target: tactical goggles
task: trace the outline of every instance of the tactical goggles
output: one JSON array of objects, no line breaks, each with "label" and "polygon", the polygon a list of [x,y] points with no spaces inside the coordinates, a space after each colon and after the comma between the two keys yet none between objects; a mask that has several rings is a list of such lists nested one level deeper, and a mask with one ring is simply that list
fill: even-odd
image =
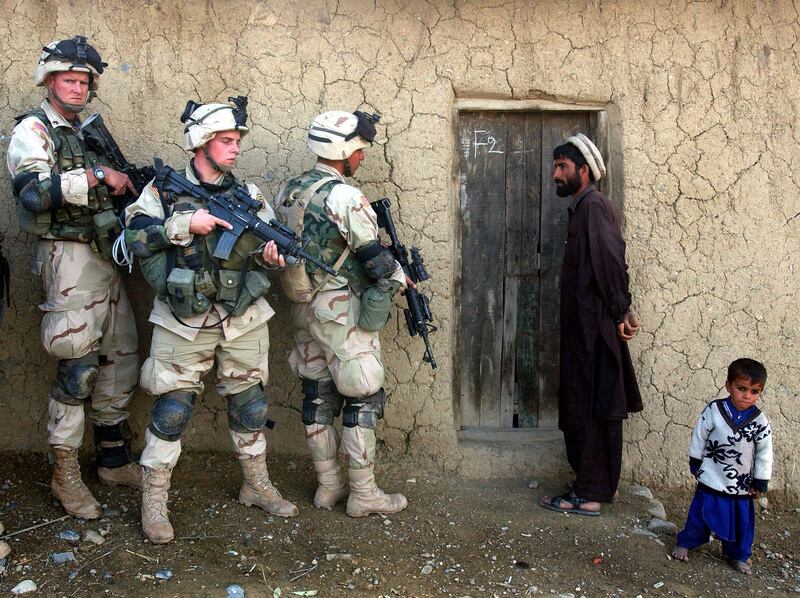
[{"label": "tactical goggles", "polygon": [[233,113],[236,129],[245,127],[248,117],[246,109],[248,101],[247,96],[228,97],[228,100],[233,103],[233,106],[223,105],[211,110],[200,118],[196,119],[192,118],[193,113],[205,104],[195,102],[189,99],[180,118],[180,123],[185,123],[184,134],[194,125],[202,123],[207,118],[216,112],[223,110],[230,109]]},{"label": "tactical goggles", "polygon": [[103,74],[104,68],[109,65],[101,60],[100,55],[94,47],[89,44],[86,37],[82,36],[74,36],[74,37],[57,43],[54,48],[43,47],[43,51],[52,57],[72,63],[74,67],[86,67],[87,63],[99,74]]},{"label": "tactical goggles", "polygon": [[369,143],[372,143],[376,135],[376,129],[374,125],[380,121],[381,115],[378,113],[370,114],[360,111],[356,111],[352,114],[357,117],[357,126],[355,130],[344,138],[346,142],[355,137],[359,136]]}]

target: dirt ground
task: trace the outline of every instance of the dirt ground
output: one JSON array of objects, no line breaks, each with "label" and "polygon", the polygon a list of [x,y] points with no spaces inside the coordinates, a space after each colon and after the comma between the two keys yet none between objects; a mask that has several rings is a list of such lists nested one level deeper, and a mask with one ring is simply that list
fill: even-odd
[{"label": "dirt ground", "polygon": [[[34,580],[40,596],[225,596],[228,585],[239,584],[247,597],[264,596],[511,596],[539,595],[574,596],[715,596],[780,595],[800,592],[800,514],[774,508],[758,515],[752,577],[733,573],[719,557],[718,543],[694,553],[688,565],[666,557],[673,538],[645,536],[633,531],[648,525],[648,500],[623,487],[620,501],[597,518],[561,515],[534,505],[541,494],[565,490],[557,481],[537,480],[539,487],[531,490],[528,480],[465,481],[426,474],[401,465],[379,475],[383,488],[406,493],[410,504],[403,513],[354,520],[346,516],[343,504],[330,511],[316,510],[311,503],[315,486],[310,463],[303,458],[270,458],[271,476],[284,495],[298,504],[301,516],[288,521],[236,503],[241,472],[231,455],[194,455],[184,455],[174,474],[170,504],[177,540],[166,546],[153,546],[141,535],[138,518],[139,496],[134,490],[101,487],[92,473],[85,476],[96,497],[108,507],[105,518],[90,523],[68,518],[7,539],[13,548],[0,581],[0,592],[7,595],[21,580]],[[44,456],[3,455],[0,470],[0,518],[6,534],[65,515],[48,491],[49,469]],[[688,507],[688,496],[656,497],[665,503],[668,518],[680,525]],[[76,548],[58,537],[64,531],[105,533],[102,546],[82,540]],[[51,554],[72,550],[76,560],[58,566],[51,562]],[[163,569],[172,572],[172,578],[162,581],[154,576]]]}]

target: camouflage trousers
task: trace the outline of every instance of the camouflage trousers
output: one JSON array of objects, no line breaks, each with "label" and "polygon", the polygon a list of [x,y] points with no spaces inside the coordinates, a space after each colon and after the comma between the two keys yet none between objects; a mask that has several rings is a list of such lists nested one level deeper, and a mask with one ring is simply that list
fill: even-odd
[{"label": "camouflage trousers", "polygon": [[[190,341],[158,325],[154,327],[150,353],[141,370],[140,386],[150,394],[158,396],[171,391],[186,391],[202,395],[204,388],[202,378],[216,365],[216,390],[223,396],[240,393],[259,383],[266,386],[269,374],[268,365],[269,337],[268,325],[265,323],[230,340],[226,339],[221,327],[200,330],[194,340]],[[177,462],[181,451],[181,440],[169,441],[158,438],[148,430],[145,435],[145,447],[140,459],[140,464],[155,469],[173,468]],[[255,456],[266,452],[266,439],[263,430],[255,432],[241,432],[229,430],[234,450],[239,456]]]},{"label": "camouflage trousers", "polygon": [[[39,243],[33,265],[33,272],[41,277],[45,300],[39,307],[44,313],[41,328],[41,341],[46,353],[58,359],[77,359],[94,352],[100,353],[100,369],[89,402],[90,418],[95,425],[107,426],[117,424],[128,418],[127,406],[135,388],[139,369],[137,337],[133,314],[119,275],[111,262],[99,256],[88,244],[43,239]],[[48,408],[48,432],[50,445],[71,448],[79,448],[83,439],[85,423],[84,406],[67,405],[55,400],[51,392]]]},{"label": "camouflage trousers", "polygon": [[[294,344],[289,360],[293,372],[300,377],[320,381],[332,380],[340,393],[346,397],[355,399],[373,394],[383,386],[384,374],[378,333],[365,331],[357,327],[360,304],[359,298],[349,290],[335,290],[318,293],[310,304],[293,304]],[[344,427],[342,434],[342,447],[349,458],[349,468],[360,469],[374,465],[376,439],[374,430],[357,427]],[[337,458],[339,441],[336,429],[331,425],[314,424],[306,426],[306,438],[313,461],[326,461]]]}]

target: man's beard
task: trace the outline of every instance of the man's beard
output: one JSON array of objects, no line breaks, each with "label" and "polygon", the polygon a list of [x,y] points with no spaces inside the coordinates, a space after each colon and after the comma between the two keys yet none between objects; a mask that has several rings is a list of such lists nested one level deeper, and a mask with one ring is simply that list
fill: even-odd
[{"label": "man's beard", "polygon": [[556,183],[556,192],[559,197],[568,197],[577,193],[581,185],[581,180],[579,175],[576,172],[575,175],[561,184]]}]

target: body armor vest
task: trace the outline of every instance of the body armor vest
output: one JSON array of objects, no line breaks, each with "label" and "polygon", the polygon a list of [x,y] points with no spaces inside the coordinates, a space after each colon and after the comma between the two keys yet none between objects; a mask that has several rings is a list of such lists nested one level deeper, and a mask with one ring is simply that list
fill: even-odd
[{"label": "body armor vest", "polygon": [[[220,302],[235,315],[241,315],[252,302],[267,291],[269,284],[266,274],[253,267],[251,253],[262,245],[262,240],[249,232],[242,235],[236,242],[228,259],[223,261],[213,257],[221,231],[217,229],[206,235],[194,235],[191,243],[187,246],[172,246],[164,252],[166,258],[163,262],[163,274],[157,274],[166,284],[157,287],[147,274],[149,281],[161,298],[167,301],[179,316],[188,316],[192,313],[204,313],[213,302]],[[160,193],[165,211],[165,220],[176,212],[196,211],[207,207],[202,200],[189,195],[176,195],[161,189]],[[231,198],[240,184],[233,176],[227,176],[222,187],[217,187],[211,192]],[[183,312],[176,306],[176,301],[183,301],[182,296],[176,296],[175,288],[180,280],[183,287],[179,295],[190,295],[191,299]]]},{"label": "body armor vest", "polygon": [[[88,243],[95,239],[95,218],[98,213],[114,210],[114,205],[106,185],[99,184],[88,190],[88,206],[80,206],[64,203],[61,207],[42,214],[34,214],[25,209],[17,202],[21,228],[26,232],[41,235],[49,233],[54,239],[76,241]],[[43,109],[37,108],[16,118],[17,123],[32,116],[42,121],[53,141],[56,162],[50,174],[55,175],[79,168],[89,169],[97,165],[111,166],[107,160],[89,149],[80,134],[70,127],[53,127]]]},{"label": "body armor vest", "polygon": [[[323,185],[310,200],[303,215],[303,229],[302,234],[310,240],[306,250],[328,264],[333,265],[348,245],[337,226],[328,216],[326,212],[327,199],[332,189],[340,181],[332,181]],[[301,193],[329,174],[317,170],[312,170],[288,182],[283,197],[279,198],[277,212],[287,214]],[[362,265],[351,253],[339,269],[339,274],[347,279],[348,283],[358,295],[372,283]],[[306,270],[312,275],[318,268],[306,261]]]}]

